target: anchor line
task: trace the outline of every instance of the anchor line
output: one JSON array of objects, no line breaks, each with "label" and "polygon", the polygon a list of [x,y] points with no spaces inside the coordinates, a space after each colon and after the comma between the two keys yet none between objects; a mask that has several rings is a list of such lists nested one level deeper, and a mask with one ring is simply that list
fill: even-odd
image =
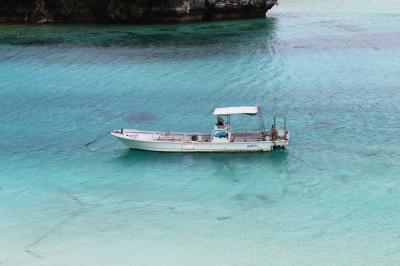
[{"label": "anchor line", "polygon": [[100,140],[111,133],[108,132],[107,133],[97,138],[92,141],[87,143],[87,144],[84,145],[86,148],[92,144]]}]

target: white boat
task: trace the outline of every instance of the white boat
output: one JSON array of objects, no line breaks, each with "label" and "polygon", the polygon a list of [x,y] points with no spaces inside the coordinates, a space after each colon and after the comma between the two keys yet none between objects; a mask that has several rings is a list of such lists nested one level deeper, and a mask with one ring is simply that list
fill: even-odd
[{"label": "white boat", "polygon": [[[217,118],[217,122],[211,133],[191,133],[169,132],[145,131],[134,129],[121,129],[113,131],[111,134],[116,137],[130,149],[170,152],[247,152],[270,151],[277,148],[284,148],[288,145],[289,135],[286,124],[286,116],[274,116],[274,120],[270,131],[266,131],[261,112],[259,106],[242,106],[238,107],[215,108],[213,113]],[[230,123],[231,115],[236,115],[239,114],[257,116],[259,128],[256,130],[240,130],[232,131]],[[277,123],[277,119],[283,119],[283,128],[278,128]]]}]

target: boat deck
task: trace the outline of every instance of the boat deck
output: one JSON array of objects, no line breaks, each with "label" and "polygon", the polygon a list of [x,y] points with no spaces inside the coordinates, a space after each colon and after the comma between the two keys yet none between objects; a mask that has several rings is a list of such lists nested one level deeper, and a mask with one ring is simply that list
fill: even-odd
[{"label": "boat deck", "polygon": [[[122,135],[133,140],[151,141],[170,142],[211,142],[211,133],[180,133],[164,132],[146,131],[124,130],[122,133]],[[271,132],[268,131],[264,133],[265,137],[262,136],[261,133],[248,132],[240,133],[232,133],[230,138],[230,142],[251,142],[267,140],[271,140]],[[274,140],[284,140],[284,137],[277,136]],[[121,134],[120,130],[119,132],[114,132]]]}]

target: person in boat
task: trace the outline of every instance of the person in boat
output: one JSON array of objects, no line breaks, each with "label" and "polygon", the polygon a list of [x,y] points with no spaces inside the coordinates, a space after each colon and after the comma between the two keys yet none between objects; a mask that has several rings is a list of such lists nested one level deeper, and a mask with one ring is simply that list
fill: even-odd
[{"label": "person in boat", "polygon": [[271,134],[272,140],[276,140],[277,138],[277,133],[276,126],[273,124],[271,128]]},{"label": "person in boat", "polygon": [[225,125],[225,123],[222,117],[218,117],[217,124],[215,124],[219,127],[224,127]]}]

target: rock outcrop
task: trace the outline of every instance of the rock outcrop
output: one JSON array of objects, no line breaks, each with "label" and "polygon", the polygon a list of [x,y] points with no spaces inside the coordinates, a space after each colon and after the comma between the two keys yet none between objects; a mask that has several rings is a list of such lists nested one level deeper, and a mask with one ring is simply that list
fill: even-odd
[{"label": "rock outcrop", "polygon": [[277,3],[277,0],[0,0],[0,22],[18,22],[41,23],[66,22],[109,22],[132,23],[151,23],[178,22],[235,18],[242,18],[263,17],[267,11]]}]

